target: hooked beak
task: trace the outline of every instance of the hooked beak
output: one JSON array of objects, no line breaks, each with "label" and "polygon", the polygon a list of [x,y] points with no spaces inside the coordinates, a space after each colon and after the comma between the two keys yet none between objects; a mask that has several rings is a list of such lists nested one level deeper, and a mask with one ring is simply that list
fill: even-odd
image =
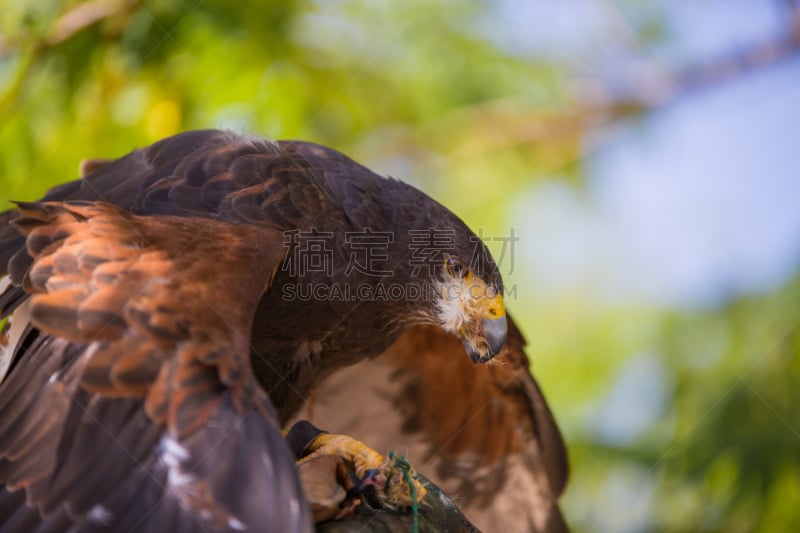
[{"label": "hooked beak", "polygon": [[506,341],[507,335],[507,321],[505,316],[501,316],[496,318],[483,318],[481,321],[484,342],[479,342],[477,346],[467,338],[462,339],[466,351],[473,363],[485,363],[500,352]]},{"label": "hooked beak", "polygon": [[505,315],[494,319],[484,318],[482,322],[485,337],[489,347],[489,356],[490,358],[499,353],[505,344],[507,337],[507,321]]}]

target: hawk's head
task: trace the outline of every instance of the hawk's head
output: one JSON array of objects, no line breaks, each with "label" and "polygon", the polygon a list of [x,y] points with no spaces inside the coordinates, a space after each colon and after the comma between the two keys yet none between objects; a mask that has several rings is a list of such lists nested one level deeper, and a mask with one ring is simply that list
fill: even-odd
[{"label": "hawk's head", "polygon": [[[395,179],[382,177],[336,151],[311,143],[281,142],[280,147],[297,151],[313,171],[303,176],[314,181],[315,187],[293,186],[282,198],[306,194],[287,209],[282,204],[280,214],[299,212],[304,216],[293,227],[314,228],[332,237],[330,269],[317,269],[304,279],[320,289],[319,304],[296,309],[305,316],[315,311],[314,320],[302,322],[302,334],[309,335],[309,328],[319,328],[330,345],[341,352],[374,354],[385,349],[405,328],[418,323],[434,324],[460,337],[470,358],[475,362],[487,362],[499,352],[505,343],[507,331],[500,273],[486,246],[457,215],[416,187]],[[355,287],[357,294],[342,299],[330,298],[330,290],[338,287]],[[298,247],[312,252],[310,245]]]},{"label": "hawk's head", "polygon": [[506,341],[507,331],[505,311],[502,294],[502,282],[493,261],[489,260],[491,271],[487,272],[475,265],[470,265],[458,256],[446,255],[442,266],[440,279],[435,281],[437,292],[436,303],[436,320],[442,328],[460,337],[469,356],[473,362],[487,362],[501,350]]}]

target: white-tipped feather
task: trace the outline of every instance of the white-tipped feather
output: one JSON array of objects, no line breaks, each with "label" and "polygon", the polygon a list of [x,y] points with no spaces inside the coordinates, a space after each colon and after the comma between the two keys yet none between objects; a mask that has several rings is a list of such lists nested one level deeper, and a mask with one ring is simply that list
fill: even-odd
[{"label": "white-tipped feather", "polygon": [[110,525],[113,518],[113,515],[107,508],[100,504],[95,504],[90,510],[87,514],[87,518],[92,522],[102,525],[106,526]]},{"label": "white-tipped feather", "polygon": [[193,475],[185,470],[184,466],[191,458],[189,451],[169,435],[161,438],[160,445],[161,459],[168,469],[167,483],[170,488],[180,491],[187,490],[191,491],[191,486],[195,479]]},{"label": "white-tipped feather", "polygon": [[231,516],[227,520],[228,525],[231,529],[239,531],[243,531],[247,529],[246,525],[241,521],[235,517]]}]

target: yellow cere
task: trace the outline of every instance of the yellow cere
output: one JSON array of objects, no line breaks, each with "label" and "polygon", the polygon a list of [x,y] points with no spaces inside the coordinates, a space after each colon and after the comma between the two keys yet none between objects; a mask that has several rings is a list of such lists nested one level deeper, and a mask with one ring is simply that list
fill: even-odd
[{"label": "yellow cere", "polygon": [[494,319],[505,316],[505,310],[502,295],[497,293],[495,288],[486,284],[482,279],[475,276],[470,270],[465,277],[466,284],[469,288],[470,294],[473,300],[479,302],[482,309],[482,316],[487,318]]},{"label": "yellow cere", "polygon": [[498,294],[493,297],[487,297],[482,301],[485,311],[485,315],[489,318],[493,319],[500,318],[505,316],[505,310],[502,295]]}]

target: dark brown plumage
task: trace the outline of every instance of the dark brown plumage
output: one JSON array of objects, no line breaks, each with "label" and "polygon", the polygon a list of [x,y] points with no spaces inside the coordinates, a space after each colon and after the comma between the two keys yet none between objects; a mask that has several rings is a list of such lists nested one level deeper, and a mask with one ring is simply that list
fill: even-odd
[{"label": "dark brown plumage", "polygon": [[[312,527],[291,456],[277,429],[305,405],[309,392],[335,371],[386,350],[406,329],[424,323],[458,333],[472,359],[490,360],[505,338],[501,277],[485,247],[457,217],[419,191],[396,180],[382,178],[333,150],[304,142],[271,142],[211,130],[183,133],[113,161],[88,164],[86,178],[54,188],[41,200],[0,215],[0,271],[10,280],[0,295],[0,315],[13,314],[4,361],[9,363],[0,394],[0,531],[28,531],[36,524],[56,530],[198,530],[304,531]],[[364,285],[374,291],[391,283],[417,284],[433,298],[331,298],[318,292],[308,297],[286,296],[300,282],[311,286]],[[378,266],[382,275],[349,271],[348,238],[369,231],[391,233],[391,245]],[[452,246],[439,250],[422,274],[412,271],[412,231],[436,228],[453,234]],[[328,239],[330,267],[296,272],[296,253],[322,234]],[[443,289],[467,285],[484,290],[479,298],[445,299]],[[459,361],[471,367],[461,348]]]}]

